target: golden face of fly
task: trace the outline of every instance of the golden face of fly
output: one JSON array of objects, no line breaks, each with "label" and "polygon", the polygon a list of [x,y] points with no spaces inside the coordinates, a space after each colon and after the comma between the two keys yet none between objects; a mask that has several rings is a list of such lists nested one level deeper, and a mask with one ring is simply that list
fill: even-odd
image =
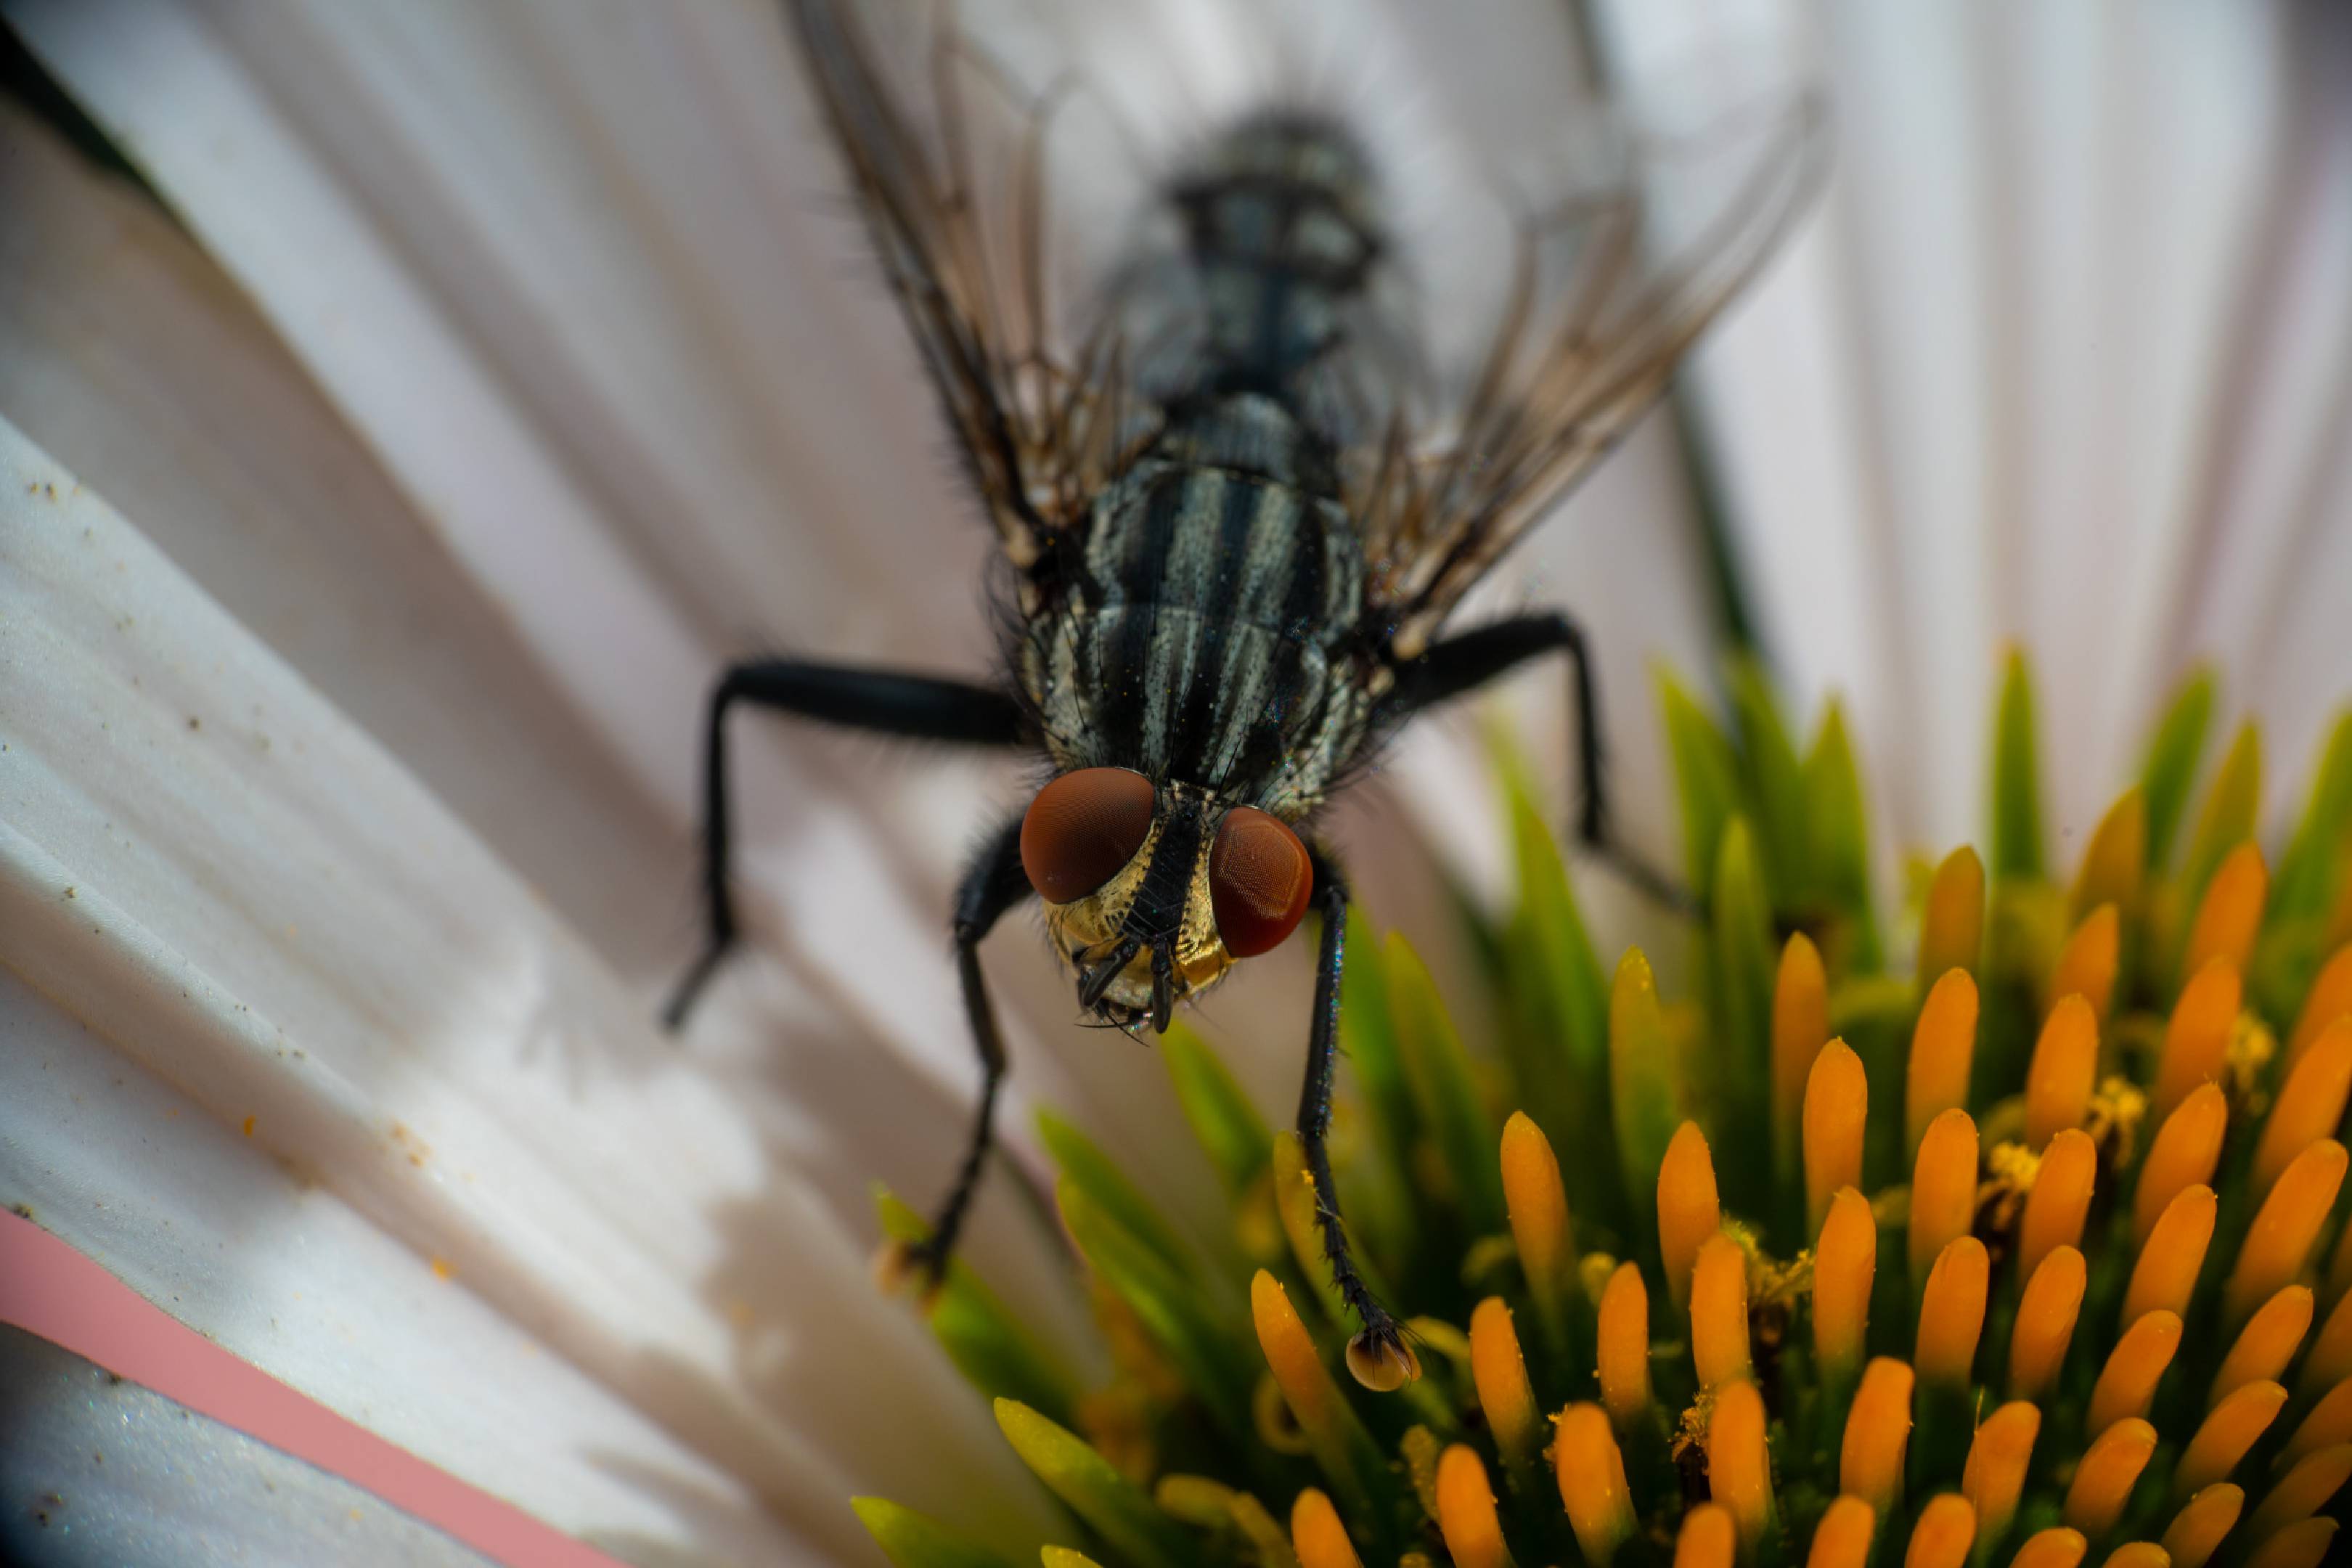
[{"label": "golden face of fly", "polygon": [[[1070,903],[1044,905],[1046,923],[1055,950],[1083,978],[1118,950],[1167,824],[1164,816],[1156,821],[1144,847],[1105,886]],[[1204,847],[1194,853],[1192,873],[1186,878],[1181,912],[1171,952],[1173,1002],[1198,996],[1223,979],[1235,961],[1216,931],[1209,878],[1209,856]],[[1153,1016],[1155,952],[1139,945],[1103,988],[1097,1008],[1121,1024],[1133,1024]]]},{"label": "golden face of fly", "polygon": [[1023,867],[1043,901],[1055,949],[1078,974],[1080,1003],[1122,1028],[1146,1022],[1164,1030],[1175,1002],[1200,994],[1221,980],[1237,959],[1269,950],[1297,927],[1313,889],[1312,859],[1289,826],[1266,812],[1244,805],[1222,805],[1204,791],[1180,784],[1158,787],[1130,770],[1098,766],[1066,773],[1042,789],[1023,821]]}]

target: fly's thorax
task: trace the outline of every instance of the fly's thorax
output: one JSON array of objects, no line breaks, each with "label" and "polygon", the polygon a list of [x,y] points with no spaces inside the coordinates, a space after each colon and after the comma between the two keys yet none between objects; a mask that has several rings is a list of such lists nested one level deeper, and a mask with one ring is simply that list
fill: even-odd
[{"label": "fly's thorax", "polygon": [[1140,939],[1136,952],[1103,995],[1107,1009],[1122,1022],[1135,1022],[1150,1012],[1153,997],[1154,944],[1166,943],[1171,955],[1178,999],[1196,996],[1222,980],[1235,961],[1217,931],[1209,874],[1212,844],[1224,807],[1202,791],[1185,784],[1162,785],[1150,836],[1126,866],[1094,892],[1067,903],[1044,903],[1046,925],[1055,952],[1073,970],[1082,974],[1111,955],[1126,938]]},{"label": "fly's thorax", "polygon": [[1370,703],[1362,632],[1365,567],[1354,524],[1328,487],[1328,454],[1277,398],[1239,393],[1189,410],[1096,499],[1082,549],[1073,552],[1059,596],[1030,619],[1021,650],[1021,676],[1055,763],[1065,769],[1108,764],[1181,780],[1294,820],[1314,806],[1362,746]]}]

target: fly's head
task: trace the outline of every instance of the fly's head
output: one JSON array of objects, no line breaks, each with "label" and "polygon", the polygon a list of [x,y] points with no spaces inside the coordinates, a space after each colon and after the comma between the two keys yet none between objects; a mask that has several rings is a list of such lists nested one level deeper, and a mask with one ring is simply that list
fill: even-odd
[{"label": "fly's head", "polygon": [[1091,767],[1063,773],[1042,789],[1024,816],[1021,842],[1024,868],[1043,900],[1054,948],[1077,973],[1079,1004],[1116,1027],[1166,1029],[1175,1003],[1205,991],[1223,978],[1236,960],[1268,951],[1288,936],[1303,917],[1314,886],[1307,848],[1288,826],[1274,815],[1178,783],[1156,786],[1141,773],[1116,767]]}]

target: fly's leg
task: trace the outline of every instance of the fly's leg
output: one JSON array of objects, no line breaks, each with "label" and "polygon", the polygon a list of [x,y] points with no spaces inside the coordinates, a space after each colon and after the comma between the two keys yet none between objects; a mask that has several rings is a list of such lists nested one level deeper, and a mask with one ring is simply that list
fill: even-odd
[{"label": "fly's leg", "polygon": [[1697,907],[1690,892],[1674,877],[1654,866],[1618,837],[1607,806],[1603,744],[1592,662],[1580,628],[1562,612],[1552,610],[1507,618],[1433,644],[1421,657],[1396,666],[1397,685],[1383,703],[1381,718],[1394,721],[1475,689],[1538,657],[1563,653],[1570,663],[1575,693],[1577,764],[1581,793],[1577,837],[1645,893],[1686,913]]},{"label": "fly's leg", "polygon": [[708,714],[704,766],[703,847],[708,929],[704,949],[678,983],[662,1013],[663,1024],[673,1030],[682,1026],[706,984],[740,934],[730,889],[730,810],[726,762],[725,722],[730,709],[739,703],[779,710],[850,729],[917,740],[992,746],[1016,746],[1023,740],[1024,718],[1017,702],[1001,691],[965,682],[894,671],[765,658],[730,667],[714,688]]},{"label": "fly's leg", "polygon": [[1359,1382],[1377,1390],[1390,1391],[1419,1376],[1419,1363],[1395,1319],[1371,1293],[1359,1274],[1345,1230],[1328,1157],[1328,1138],[1331,1120],[1349,892],[1342,874],[1328,855],[1309,846],[1321,930],[1313,1013],[1297,1122],[1303,1157],[1315,1188],[1317,1218],[1334,1286],[1363,1326],[1347,1345],[1347,1363]]},{"label": "fly's leg", "polygon": [[982,1070],[982,1090],[965,1155],[949,1194],[936,1213],[929,1240],[904,1249],[900,1260],[925,1272],[933,1285],[942,1277],[977,1186],[993,1136],[993,1112],[1006,1066],[1001,1036],[979,960],[978,946],[1003,914],[1033,893],[1019,854],[1022,818],[1018,815],[992,835],[968,868],[958,892],[952,927],[959,974],[970,1029]]}]

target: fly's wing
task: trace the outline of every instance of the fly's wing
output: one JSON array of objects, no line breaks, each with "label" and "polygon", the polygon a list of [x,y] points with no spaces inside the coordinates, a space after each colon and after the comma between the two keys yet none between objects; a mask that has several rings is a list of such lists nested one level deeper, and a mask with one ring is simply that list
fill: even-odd
[{"label": "fly's wing", "polygon": [[1517,223],[1517,251],[1499,323],[1453,413],[1428,434],[1393,423],[1381,444],[1349,454],[1349,507],[1363,525],[1373,611],[1390,628],[1391,652],[1415,658],[1473,584],[1607,452],[1661,393],[1681,355],[1761,267],[1817,184],[1825,155],[1824,110],[1812,96],[1786,90],[1714,114],[1683,131],[1629,130],[1610,177]]},{"label": "fly's wing", "polygon": [[1056,531],[1075,525],[1113,460],[1119,439],[1119,348],[1109,331],[1097,330],[1074,345],[1060,344],[1048,295],[1045,157],[1054,95],[1027,97],[942,20],[933,23],[927,46],[929,115],[917,116],[893,89],[854,0],[787,0],[786,10],[836,141],[884,273],[901,306],[968,469],[1016,567],[1033,567]]}]

